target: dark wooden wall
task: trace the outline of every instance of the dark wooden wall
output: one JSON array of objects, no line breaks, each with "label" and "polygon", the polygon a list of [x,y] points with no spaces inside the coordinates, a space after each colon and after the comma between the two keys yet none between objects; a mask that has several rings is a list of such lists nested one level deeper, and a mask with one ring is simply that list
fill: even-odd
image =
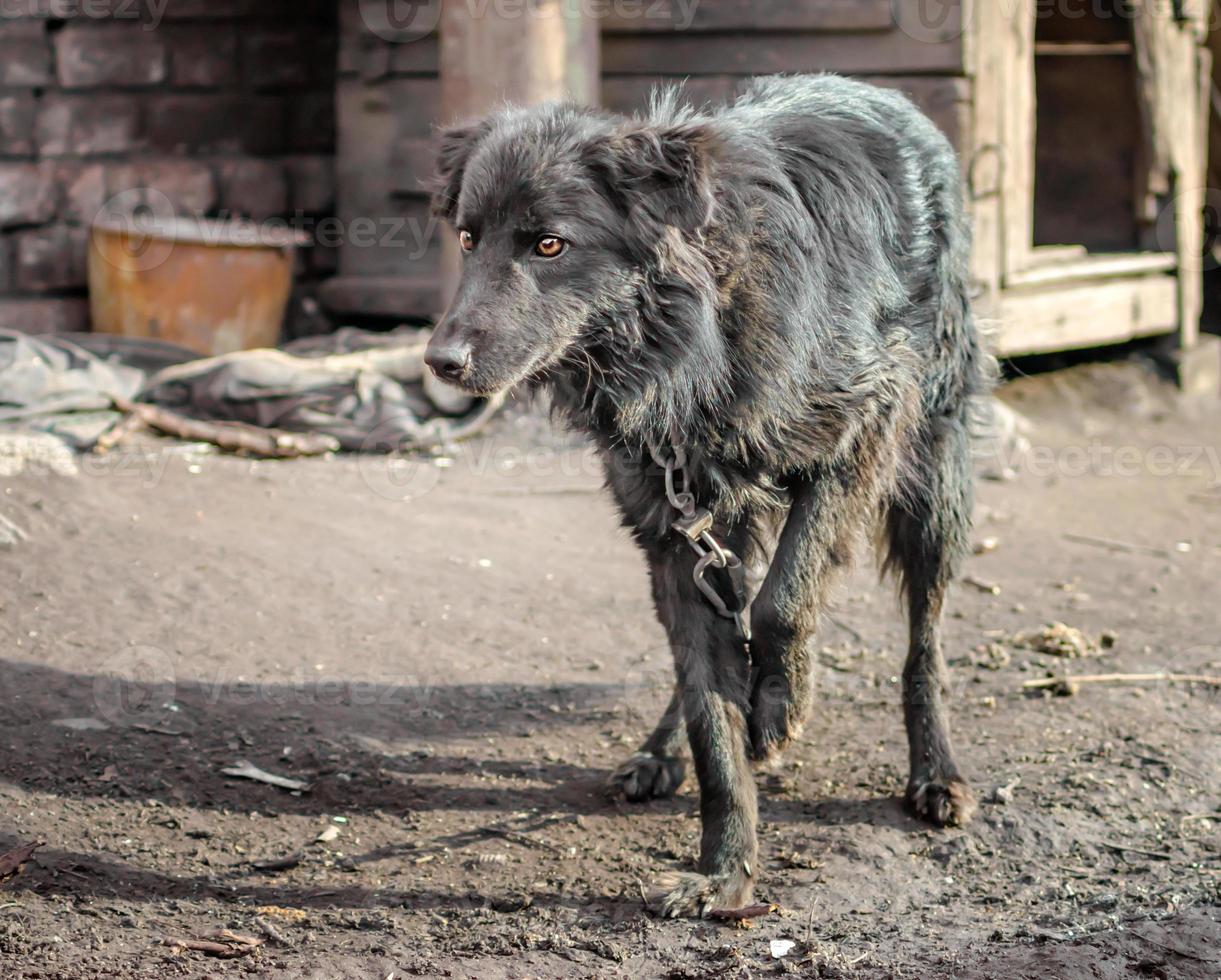
[{"label": "dark wooden wall", "polygon": [[[620,112],[638,109],[657,82],[682,81],[692,102],[719,102],[730,100],[747,77],[759,74],[830,71],[856,75],[906,91],[960,146],[968,145],[970,82],[965,78],[961,26],[954,18],[943,24],[923,24],[918,0],[751,0],[608,0],[602,22],[603,104]],[[359,0],[341,0],[338,181],[341,217],[347,222],[373,216],[386,240],[375,246],[348,244],[341,249],[340,276],[328,285],[325,296],[332,309],[344,314],[429,315],[435,307],[440,231],[430,225],[424,183],[432,167],[432,129],[440,121],[439,47],[435,33],[389,40],[371,33],[359,14]]]}]

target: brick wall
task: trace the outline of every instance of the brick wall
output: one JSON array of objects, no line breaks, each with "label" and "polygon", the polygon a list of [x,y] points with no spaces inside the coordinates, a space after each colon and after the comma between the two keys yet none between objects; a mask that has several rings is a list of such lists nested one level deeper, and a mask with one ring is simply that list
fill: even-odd
[{"label": "brick wall", "polygon": [[[0,326],[36,332],[86,329],[85,244],[87,225],[110,197],[133,189],[154,188],[185,213],[315,221],[334,213],[336,0],[0,0]],[[296,333],[309,316],[314,285],[333,270],[334,250],[314,246],[302,252],[301,287],[292,307]]]}]

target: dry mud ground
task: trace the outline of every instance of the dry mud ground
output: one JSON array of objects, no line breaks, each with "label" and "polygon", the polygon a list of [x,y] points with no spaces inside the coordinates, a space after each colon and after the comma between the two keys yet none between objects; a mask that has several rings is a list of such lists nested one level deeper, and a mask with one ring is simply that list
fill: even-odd
[{"label": "dry mud ground", "polygon": [[[349,458],[273,464],[194,453],[164,442],[62,475],[45,459],[1,479],[0,512],[27,535],[0,554],[0,851],[35,838],[47,843],[0,891],[0,978],[266,977],[378,980],[406,977],[740,977],[780,973],[852,977],[1217,977],[1221,972],[1221,691],[1171,683],[1083,685],[1075,696],[1027,695],[1022,682],[1055,673],[1221,672],[1221,417],[1216,402],[1185,404],[1129,366],[1079,370],[1010,384],[1003,397],[1033,420],[1031,453],[1010,459],[1015,478],[981,484],[976,541],[996,547],[968,561],[946,620],[958,744],[983,806],[970,828],[938,832],[908,818],[899,804],[906,764],[897,688],[904,634],[892,586],[878,584],[868,559],[845,585],[818,642],[818,698],[805,738],[775,771],[761,774],[761,896],[781,909],[744,927],[654,919],[642,907],[640,886],[661,870],[691,867],[699,830],[691,780],[676,799],[634,807],[607,796],[603,783],[661,709],[670,674],[660,628],[652,621],[642,564],[599,491],[597,469],[580,448],[521,418],[458,453],[450,465]],[[1023,646],[1020,637],[1056,620],[1114,644],[1073,659]],[[225,928],[266,941],[247,956],[226,960],[162,944],[164,939],[200,939]],[[299,793],[224,775],[240,759],[311,785]],[[1118,541],[1114,550],[1066,534]],[[773,939],[795,944],[774,959]]]}]

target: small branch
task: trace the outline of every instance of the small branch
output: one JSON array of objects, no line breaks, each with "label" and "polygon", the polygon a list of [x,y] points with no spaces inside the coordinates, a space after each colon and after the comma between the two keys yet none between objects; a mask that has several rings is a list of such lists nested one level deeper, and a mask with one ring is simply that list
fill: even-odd
[{"label": "small branch", "polygon": [[244,453],[271,458],[290,458],[336,452],[340,447],[338,440],[329,435],[318,433],[297,433],[228,421],[223,422],[194,419],[155,405],[115,398],[114,403],[119,410],[139,418],[144,426],[181,439],[211,443],[228,452]]},{"label": "small branch", "polygon": [[92,448],[93,452],[99,455],[103,455],[121,444],[127,437],[145,429],[147,426],[142,416],[137,413],[123,411],[125,413],[97,437]]},{"label": "small branch", "polygon": [[1063,538],[1069,541],[1101,548],[1117,552],[1143,554],[1166,558],[1170,558],[1174,556],[1172,552],[1166,549],[1131,543],[1110,539],[1072,533],[1064,533]]},{"label": "small branch", "polygon": [[562,857],[567,857],[568,853],[563,848],[549,842],[531,837],[527,834],[494,826],[489,826],[480,829],[481,833],[497,837],[522,846],[548,851]]},{"label": "small branch", "polygon": [[983,593],[995,595],[999,595],[1002,590],[998,584],[972,576],[964,576],[961,581]]},{"label": "small branch", "polygon": [[245,760],[238,760],[234,766],[220,769],[223,774],[230,777],[247,779],[291,791],[308,792],[311,788],[308,782],[277,775],[265,771]]},{"label": "small branch", "polygon": [[1160,860],[1170,860],[1175,856],[1167,852],[1159,852],[1107,841],[1101,841],[1098,843],[1107,848],[1119,852],[1129,852]]},{"label": "small branch", "polygon": [[263,940],[237,935],[224,931],[215,935],[219,942],[213,939],[201,940],[171,938],[167,937],[161,940],[162,945],[180,949],[201,952],[209,956],[224,959],[232,959],[248,955],[264,942]]},{"label": "small branch", "polygon": [[181,730],[177,730],[157,727],[139,723],[134,723],[128,726],[130,729],[144,733],[170,737],[190,737],[192,732]]},{"label": "small branch", "polygon": [[779,907],[775,904],[761,903],[735,909],[714,909],[707,912],[706,917],[716,921],[741,921],[768,915],[778,911]]},{"label": "small branch", "polygon": [[1058,686],[1103,683],[1127,684],[1156,682],[1205,684],[1210,686],[1221,687],[1221,676],[1182,674],[1160,672],[1158,673],[1117,673],[1086,675],[1066,675],[1025,681],[1022,686],[1026,689],[1054,688]]}]

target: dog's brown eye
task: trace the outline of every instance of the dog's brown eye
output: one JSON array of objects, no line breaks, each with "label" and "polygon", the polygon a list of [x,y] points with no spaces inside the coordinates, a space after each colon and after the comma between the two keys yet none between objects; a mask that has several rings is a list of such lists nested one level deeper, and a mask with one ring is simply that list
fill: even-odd
[{"label": "dog's brown eye", "polygon": [[458,235],[460,247],[465,251],[471,251],[474,246],[474,240],[473,236],[469,230],[461,229]]},{"label": "dog's brown eye", "polygon": [[547,258],[552,258],[556,257],[562,253],[566,246],[566,242],[562,239],[555,236],[544,236],[538,240],[535,246],[535,252],[540,256]]}]

